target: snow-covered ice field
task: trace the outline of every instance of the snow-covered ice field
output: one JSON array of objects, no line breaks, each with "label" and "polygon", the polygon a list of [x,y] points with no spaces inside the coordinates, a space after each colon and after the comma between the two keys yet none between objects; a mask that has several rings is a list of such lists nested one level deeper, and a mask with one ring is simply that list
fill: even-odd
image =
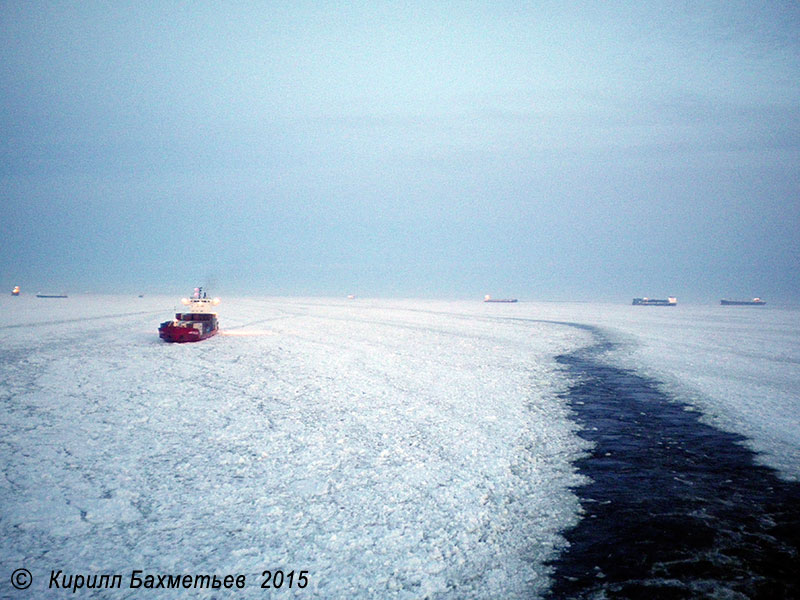
[{"label": "snow-covered ice field", "polygon": [[[7,575],[22,565],[33,573],[32,598],[44,594],[51,570],[77,574],[128,573],[137,568],[152,574],[245,574],[248,582],[240,597],[367,598],[537,598],[547,592],[552,561],[565,546],[563,532],[579,520],[577,459],[588,449],[563,395],[570,382],[555,357],[592,344],[592,332],[565,323],[597,325],[620,343],[609,359],[657,378],[717,426],[746,435],[763,460],[788,479],[800,479],[800,324],[797,309],[682,306],[666,308],[556,303],[495,304],[410,300],[224,298],[220,310],[221,335],[196,344],[166,344],[157,337],[156,326],[174,312],[175,298],[80,296],[47,300],[26,296],[0,299],[4,317],[0,342],[0,452],[3,474],[0,480],[0,596],[25,597],[10,587]],[[262,570],[308,571],[308,587],[262,591]],[[141,597],[143,590],[128,590],[125,575],[122,589],[97,592],[97,597]],[[176,591],[147,590],[146,597],[175,597]]]}]

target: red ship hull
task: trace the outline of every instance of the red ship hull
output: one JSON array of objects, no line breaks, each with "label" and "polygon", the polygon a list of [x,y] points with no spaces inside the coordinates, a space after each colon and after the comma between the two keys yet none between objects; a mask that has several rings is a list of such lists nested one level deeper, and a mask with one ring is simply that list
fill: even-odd
[{"label": "red ship hull", "polygon": [[217,334],[219,330],[216,327],[207,331],[202,331],[194,327],[183,327],[175,326],[171,321],[163,324],[159,327],[159,337],[167,342],[181,343],[201,341]]}]

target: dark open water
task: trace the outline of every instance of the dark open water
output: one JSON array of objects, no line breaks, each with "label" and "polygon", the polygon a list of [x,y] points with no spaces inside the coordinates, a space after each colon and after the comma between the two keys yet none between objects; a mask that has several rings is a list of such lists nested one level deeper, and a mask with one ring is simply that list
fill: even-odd
[{"label": "dark open water", "polygon": [[556,569],[551,598],[636,598],[661,599],[728,598],[800,599],[800,484],[779,479],[773,470],[756,464],[753,452],[741,445],[744,438],[701,423],[697,414],[664,393],[657,382],[602,362],[602,355],[613,347],[597,330],[598,344],[557,358],[575,382],[566,395],[583,429],[581,436],[595,443],[594,451],[578,462],[579,470],[593,481],[577,490],[585,513],[580,523],[566,535],[571,547],[554,563]]}]

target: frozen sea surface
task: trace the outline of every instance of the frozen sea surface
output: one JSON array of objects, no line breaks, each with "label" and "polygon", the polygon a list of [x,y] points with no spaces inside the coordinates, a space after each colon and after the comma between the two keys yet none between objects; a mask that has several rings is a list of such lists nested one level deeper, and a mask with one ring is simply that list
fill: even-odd
[{"label": "frozen sea surface", "polygon": [[[222,334],[199,344],[169,345],[157,339],[157,324],[170,316],[173,298],[72,297],[54,301],[25,297],[0,299],[5,318],[0,341],[0,452],[4,477],[0,481],[0,596],[23,597],[9,586],[8,573],[24,565],[34,574],[33,598],[45,591],[51,569],[76,574],[121,573],[137,569],[156,574],[246,574],[248,584],[241,597],[378,598],[542,598],[566,569],[592,569],[579,561],[554,567],[561,556],[580,556],[581,543],[592,513],[586,502],[597,472],[584,468],[607,438],[595,437],[577,398],[587,371],[583,352],[592,349],[591,367],[632,374],[654,390],[659,406],[676,405],[745,445],[789,485],[800,476],[798,311],[777,309],[667,308],[574,304],[485,305],[479,302],[226,298],[220,311]],[[304,589],[260,590],[262,570],[308,571],[310,584]],[[143,591],[105,590],[96,597],[139,597]],[[175,592],[148,591],[148,597],[174,597]]]},{"label": "frozen sea surface", "polygon": [[587,342],[587,335],[553,324],[489,320],[476,308],[438,303],[330,302],[315,300],[227,300],[221,307],[222,334],[199,344],[168,345],[157,338],[156,325],[170,314],[173,300],[72,297],[66,300],[12,299],[2,337],[2,557],[4,573],[25,565],[34,575],[36,589],[43,590],[51,569],[78,574],[131,572],[247,574],[248,596],[263,597],[258,585],[263,569],[308,570],[310,585],[297,595],[322,598],[533,597],[547,588],[547,562],[564,546],[561,530],[577,521],[578,500],[570,488],[580,481],[572,462],[587,443],[577,437],[560,392],[566,384],[554,357]]}]

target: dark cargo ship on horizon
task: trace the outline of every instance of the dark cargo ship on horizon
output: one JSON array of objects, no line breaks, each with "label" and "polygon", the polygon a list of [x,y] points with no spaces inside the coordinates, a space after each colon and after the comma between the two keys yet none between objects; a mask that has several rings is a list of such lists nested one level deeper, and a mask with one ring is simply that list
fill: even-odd
[{"label": "dark cargo ship on horizon", "polygon": [[762,306],[766,304],[766,302],[760,298],[756,297],[751,300],[734,300],[722,299],[720,302],[721,305],[726,306]]}]

